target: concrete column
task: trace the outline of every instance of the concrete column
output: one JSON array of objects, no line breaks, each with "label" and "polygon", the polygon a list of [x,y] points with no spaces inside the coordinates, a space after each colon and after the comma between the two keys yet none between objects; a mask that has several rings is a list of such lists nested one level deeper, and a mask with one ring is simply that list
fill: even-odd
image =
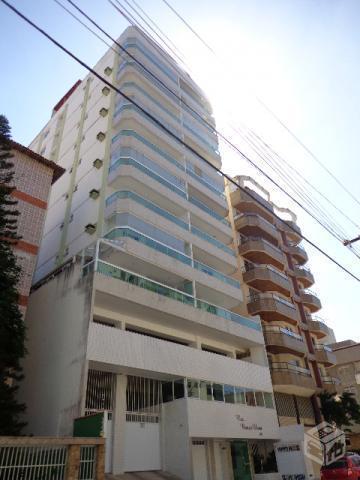
[{"label": "concrete column", "polygon": [[65,480],[78,480],[79,476],[80,458],[80,445],[78,444],[74,444],[69,446],[68,453],[68,457],[67,464]]},{"label": "concrete column", "polygon": [[96,467],[96,477],[95,475],[96,480],[104,480],[105,476],[105,444],[101,444],[97,446]]},{"label": "concrete column", "polygon": [[113,424],[112,426],[113,430],[112,447],[113,451],[112,460],[112,473],[116,475],[124,473],[124,450],[126,418],[126,399],[127,377],[126,375],[117,375],[116,382],[115,401],[115,405],[113,413]]}]

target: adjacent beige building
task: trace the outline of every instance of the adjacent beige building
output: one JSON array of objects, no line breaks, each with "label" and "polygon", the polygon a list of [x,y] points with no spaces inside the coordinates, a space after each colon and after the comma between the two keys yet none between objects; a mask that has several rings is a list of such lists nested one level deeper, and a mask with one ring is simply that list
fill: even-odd
[{"label": "adjacent beige building", "polygon": [[[340,394],[344,392],[348,392],[353,394],[356,400],[360,405],[360,343],[357,343],[351,340],[347,340],[330,345],[336,356],[336,364],[328,368],[328,375],[333,378],[336,384],[336,392]],[[360,452],[360,425],[351,427],[351,432],[348,436],[349,444],[349,450],[354,450]]]},{"label": "adjacent beige building", "polygon": [[320,422],[321,418],[317,395],[322,389],[332,388],[335,380],[327,374],[326,369],[335,363],[335,356],[330,347],[326,344],[333,334],[324,321],[315,315],[321,308],[321,302],[317,294],[309,289],[315,282],[314,275],[307,266],[308,255],[301,242],[301,232],[294,213],[273,203],[268,192],[252,178],[238,175],[234,179],[241,189],[229,182],[227,186],[227,196],[229,208],[229,218],[233,229],[238,263],[238,272],[236,276],[240,281],[244,299],[238,312],[242,314],[259,315],[262,323],[280,427],[280,442],[302,442],[307,429]]}]

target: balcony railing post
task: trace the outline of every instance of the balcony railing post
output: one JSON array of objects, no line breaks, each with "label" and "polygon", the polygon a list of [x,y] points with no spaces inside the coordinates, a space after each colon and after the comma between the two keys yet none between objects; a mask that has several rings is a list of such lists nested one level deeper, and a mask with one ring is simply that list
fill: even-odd
[{"label": "balcony railing post", "polygon": [[68,454],[66,471],[65,480],[78,480],[79,476],[80,462],[80,450],[81,446],[78,444],[72,444],[74,445],[69,445],[68,450]]}]

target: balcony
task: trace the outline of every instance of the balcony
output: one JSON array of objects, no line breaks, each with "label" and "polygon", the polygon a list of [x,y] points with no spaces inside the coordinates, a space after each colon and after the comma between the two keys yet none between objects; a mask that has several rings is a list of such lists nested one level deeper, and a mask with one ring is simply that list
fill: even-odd
[{"label": "balcony", "polygon": [[249,297],[247,306],[248,310],[251,315],[259,314],[263,320],[267,321],[282,320],[286,321],[296,326],[298,322],[298,313],[294,304],[275,294],[269,293],[260,293]]},{"label": "balcony", "polygon": [[294,271],[295,275],[305,288],[307,288],[313,285],[315,281],[313,275],[309,269],[305,267],[301,267],[297,265],[294,267]]},{"label": "balcony", "polygon": [[[96,278],[95,287],[98,307],[103,308],[112,308],[116,310],[123,307],[125,312],[125,304],[137,304],[139,309],[141,305],[145,308],[147,318],[153,318],[159,320],[159,313],[175,318],[176,317],[201,324],[234,335],[239,335],[239,331],[242,331],[241,336],[262,342],[261,324],[258,320],[240,315],[224,308],[196,298],[191,294],[188,282],[179,283],[179,279],[174,278],[173,282],[177,287],[170,285],[170,276],[167,284],[155,280],[118,266],[99,259],[96,261],[92,261],[84,266],[83,272],[85,276],[94,271]],[[109,249],[104,252],[107,256],[112,249],[110,244],[102,242]],[[127,258],[117,256],[123,264]]]},{"label": "balcony", "polygon": [[315,353],[315,357],[317,361],[317,362],[325,364],[328,367],[335,364],[336,362],[336,355],[335,355],[330,347],[326,345],[320,344],[315,344],[314,347]]},{"label": "balcony", "polygon": [[89,334],[87,354],[88,360],[97,364],[98,368],[105,367],[106,370],[134,375],[138,375],[146,371],[149,376],[173,378],[185,377],[203,379],[217,383],[243,386],[248,389],[254,389],[262,391],[272,391],[271,380],[267,367],[203,351],[199,349],[144,335],[120,329],[91,322],[89,326]]},{"label": "balcony", "polygon": [[246,214],[240,213],[234,217],[235,226],[237,230],[243,235],[248,237],[250,236],[261,237],[265,239],[274,244],[278,244],[280,240],[280,235],[278,231],[275,226],[263,218],[259,215],[255,214]]},{"label": "balcony", "polygon": [[264,239],[259,237],[249,237],[245,239],[241,239],[241,243],[239,246],[239,254],[243,256],[246,259],[251,261],[255,263],[268,264],[280,269],[284,267],[286,260],[284,253],[280,249]]},{"label": "balcony", "polygon": [[291,286],[289,278],[285,274],[271,266],[267,265],[252,265],[250,270],[243,271],[243,279],[245,283],[257,290],[264,292],[273,291],[277,291],[285,295],[289,294],[291,290]]},{"label": "balcony", "polygon": [[307,325],[310,331],[317,336],[318,340],[325,337],[330,334],[330,331],[324,320],[318,317],[314,317],[310,315],[307,315]]},{"label": "balcony", "polygon": [[300,242],[302,238],[301,235],[301,230],[297,224],[293,221],[289,220],[284,220],[286,221],[278,221],[278,228],[285,233],[290,241],[295,243],[296,244]]},{"label": "balcony", "polygon": [[298,245],[289,245],[287,248],[288,253],[294,258],[299,265],[304,265],[308,260],[308,256],[306,252],[302,246]]},{"label": "balcony", "polygon": [[[272,222],[274,218],[272,205],[255,191],[246,187],[243,189],[238,188],[234,185],[230,183],[230,195],[231,205],[239,211],[244,213],[248,213],[257,214],[261,216],[267,220],[267,221]],[[246,189],[249,193],[243,190]]]},{"label": "balcony", "polygon": [[321,309],[322,306],[320,301],[316,294],[310,290],[302,290],[300,293],[300,297],[302,302],[310,311],[312,313],[316,312]]},{"label": "balcony", "polygon": [[317,389],[314,379],[312,378],[310,370],[285,362],[273,362],[270,366],[270,368],[274,390],[283,393],[292,394],[309,397],[314,394]]},{"label": "balcony", "polygon": [[340,381],[338,378],[330,376],[322,376],[321,379],[323,385],[323,389],[329,393],[336,393],[339,386],[341,382]]},{"label": "balcony", "polygon": [[263,331],[266,345],[268,351],[274,354],[288,353],[300,356],[304,356],[306,349],[302,336],[298,334],[279,326],[264,326]]}]

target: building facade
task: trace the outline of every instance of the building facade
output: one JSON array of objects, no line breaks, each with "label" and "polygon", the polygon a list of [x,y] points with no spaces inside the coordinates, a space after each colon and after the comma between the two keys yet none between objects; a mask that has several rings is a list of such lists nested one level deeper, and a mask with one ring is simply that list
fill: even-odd
[{"label": "building facade", "polygon": [[[234,178],[241,189],[230,183],[226,186],[229,209],[229,216],[232,226],[238,254],[238,278],[241,283],[245,303],[241,305],[240,314],[259,315],[261,319],[275,396],[280,428],[280,448],[289,443],[302,443],[307,428],[313,426],[321,421],[320,412],[316,395],[323,389],[334,387],[332,378],[327,375],[326,369],[335,363],[335,356],[327,344],[332,337],[332,330],[328,328],[322,319],[312,316],[321,309],[321,302],[317,295],[309,289],[314,283],[314,276],[307,266],[308,256],[301,243],[301,231],[296,222],[296,215],[289,210],[277,207],[271,200],[269,193],[249,177],[239,176]],[[281,472],[295,474],[299,472],[292,472]]]},{"label": "building facade", "polygon": [[16,208],[19,212],[17,219],[17,233],[21,238],[14,246],[18,264],[21,268],[21,278],[18,286],[19,294],[19,304],[21,311],[25,315],[33,276],[35,269],[37,256],[42,236],[50,191],[52,185],[65,171],[59,166],[13,140],[11,152],[13,156],[11,160],[14,166],[14,172],[13,183],[15,187],[11,194],[17,202]]},{"label": "building facade", "polygon": [[[340,394],[347,392],[353,394],[355,400],[360,404],[360,344],[351,340],[344,341],[331,344],[331,346],[336,356],[336,364],[329,367],[328,370],[328,374],[335,386],[334,392],[335,391]],[[355,425],[350,428],[350,432],[347,432],[348,446],[348,450],[353,451],[360,452],[360,425]]]},{"label": "building facade", "polygon": [[[266,450],[267,442],[278,438],[278,425],[260,318],[237,313],[244,299],[239,281],[233,277],[237,269],[237,257],[232,247],[233,233],[229,222],[223,179],[206,163],[175,140],[139,109],[90,75],[74,86],[55,107],[50,121],[32,143],[32,148],[48,156],[67,170],[52,191],[28,314],[29,326],[29,348],[23,392],[29,414],[28,431],[37,434],[71,434],[74,418],[105,411],[107,438],[107,470],[116,473],[144,470],[167,470],[182,479],[250,479],[253,474],[252,451]],[[221,166],[216,135],[207,123],[214,124],[210,105],[196,84],[167,55],[135,28],[128,28],[118,40],[159,79],[161,83],[139,67],[133,60],[111,48],[94,67],[217,168]],[[177,94],[171,95],[164,84]]]}]

